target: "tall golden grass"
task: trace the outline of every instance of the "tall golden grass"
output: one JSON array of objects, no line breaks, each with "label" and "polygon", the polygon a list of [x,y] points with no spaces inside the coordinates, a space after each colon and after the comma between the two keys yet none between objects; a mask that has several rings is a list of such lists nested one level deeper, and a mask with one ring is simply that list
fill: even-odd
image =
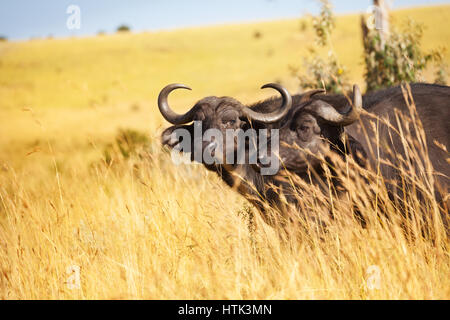
[{"label": "tall golden grass", "polygon": [[[107,69],[104,74],[94,68],[91,77],[85,78],[84,70],[95,60],[91,51],[117,48],[114,43],[138,45],[145,34],[96,39],[43,41],[3,45],[0,66],[9,76],[3,73],[1,94],[0,175],[0,299],[345,299],[448,299],[450,295],[450,266],[447,237],[431,191],[433,179],[426,171],[409,170],[405,161],[404,176],[419,189],[429,191],[421,201],[411,192],[406,200],[412,216],[403,220],[397,207],[386,205],[389,219],[379,213],[376,201],[389,204],[382,176],[355,166],[352,159],[336,160],[336,168],[346,191],[341,197],[321,192],[316,186],[300,181],[301,210],[292,210],[290,214],[306,213],[329,220],[326,229],[313,225],[287,227],[287,237],[278,229],[265,225],[256,210],[212,173],[197,165],[174,165],[167,150],[162,149],[159,140],[163,122],[153,103],[145,102],[144,85],[127,89],[119,78],[115,91],[107,92],[106,102],[99,98],[87,108],[76,109],[84,100],[104,94],[111,76]],[[420,136],[413,139],[404,132],[405,147],[410,151],[411,159],[421,159],[424,169],[430,165],[425,146]],[[150,137],[145,141],[117,134],[117,128],[132,128]],[[213,80],[216,87],[246,72],[235,63],[236,71]],[[140,78],[138,69],[147,67],[138,59],[140,64],[122,72],[133,82]],[[103,63],[115,62],[121,66],[132,65],[128,55],[122,60],[107,54]],[[367,228],[362,228],[351,212],[355,205],[368,222]],[[153,87],[180,74],[173,71],[173,76],[155,74],[151,81]],[[189,68],[203,68],[193,51]],[[175,52],[168,48],[171,53],[154,63],[169,64]],[[252,79],[236,95],[249,99],[244,90],[258,81]],[[31,47],[32,52],[47,53],[33,58],[24,50]],[[66,48],[76,48],[76,55],[63,56]],[[83,51],[84,42],[99,44]],[[61,63],[61,78],[53,71]],[[208,80],[201,76],[194,81],[199,84]],[[267,74],[276,67],[269,61],[270,68],[264,69]],[[26,68],[36,60],[36,70]],[[334,220],[327,219],[330,209],[334,215]],[[235,84],[225,94],[238,90]],[[167,38],[176,38],[175,33],[168,33]],[[70,66],[69,60],[82,66]],[[262,67],[265,56],[258,58]],[[188,75],[194,72],[181,67]],[[122,78],[118,70],[114,77]],[[22,73],[27,81],[19,80]],[[260,93],[249,94],[253,99]],[[204,84],[199,94],[209,85]],[[416,118],[412,123],[420,126]],[[52,108],[54,103],[62,108]]]},{"label": "tall golden grass", "polygon": [[[326,218],[332,208],[334,220],[328,219],[326,228],[305,222],[306,228],[297,225],[288,227],[288,236],[280,236],[281,230],[266,226],[255,211],[216,177],[199,166],[187,165],[174,166],[169,153],[158,147],[158,141],[153,141],[130,156],[113,151],[109,161],[94,162],[88,167],[83,159],[76,159],[70,168],[60,167],[56,160],[51,142],[47,141],[51,167],[48,162],[35,163],[32,169],[19,172],[5,163],[2,168],[0,196],[1,206],[0,294],[2,298],[72,298],[107,299],[111,298],[182,299],[314,299],[318,298],[371,299],[445,299],[449,297],[449,271],[448,241],[432,191],[433,177],[415,169],[403,171],[405,180],[413,182],[417,189],[430,191],[421,199],[409,192],[406,202],[412,216],[405,220],[398,208],[383,204],[390,203],[381,176],[357,167],[350,158],[343,162],[335,158],[336,168],[346,190],[344,198],[321,192],[316,186],[298,181],[301,210],[293,211],[301,225],[303,215]],[[426,166],[430,165],[425,146],[405,133],[405,148]],[[364,230],[351,213],[355,204],[369,224]],[[382,203],[387,217],[379,213],[373,194],[378,202]],[[80,287],[74,279],[73,268],[79,268]],[[426,216],[434,223],[426,223]]]}]

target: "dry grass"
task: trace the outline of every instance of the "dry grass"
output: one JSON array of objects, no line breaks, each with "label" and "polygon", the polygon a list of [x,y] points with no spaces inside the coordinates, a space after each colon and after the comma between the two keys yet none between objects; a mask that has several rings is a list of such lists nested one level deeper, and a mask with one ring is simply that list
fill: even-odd
[{"label": "dry grass", "polygon": [[[407,233],[403,232],[398,210],[390,208],[393,220],[381,219],[368,194],[378,192],[380,201],[387,200],[379,179],[360,169],[350,170],[352,162],[341,164],[343,178],[350,174],[370,178],[373,183],[367,186],[360,177],[345,180],[348,191],[344,202],[332,198],[336,219],[326,232],[320,229],[288,229],[296,235],[281,241],[277,231],[264,225],[256,213],[256,229],[250,226],[248,202],[199,165],[172,165],[169,154],[160,148],[159,137],[163,122],[154,105],[157,91],[166,83],[175,81],[186,82],[195,88],[195,94],[174,95],[174,104],[185,105],[206,94],[232,95],[247,102],[262,97],[256,88],[279,77],[291,88],[296,87],[287,74],[287,64],[299,61],[305,36],[298,33],[298,20],[236,27],[232,26],[153,34],[121,35],[72,40],[52,40],[0,44],[0,249],[0,298],[63,299],[83,298],[94,299],[124,298],[173,299],[446,299],[450,297],[450,264],[444,228],[437,218],[425,227],[429,236],[421,237],[422,216],[436,217],[436,204],[431,195],[420,203],[414,195],[407,199],[413,214]],[[358,16],[340,17],[338,37],[346,37],[336,49],[349,61],[357,61],[362,50],[358,38]],[[447,42],[449,6],[410,11],[441,34],[428,37],[425,46]],[[315,215],[324,215],[330,208],[330,199],[308,185],[300,191],[305,211]],[[149,136],[148,141],[136,141],[136,152],[126,157],[116,148],[117,128],[132,128]],[[351,200],[369,220],[369,227],[363,230],[351,216]],[[422,174],[414,176],[405,171],[419,189],[429,189],[432,177]],[[80,266],[81,288],[71,289],[71,266]],[[376,274],[380,270],[380,288],[371,290],[367,284]],[[412,143],[411,150],[423,157],[427,150]],[[263,37],[257,41],[250,38],[255,29],[261,30]],[[111,161],[104,162],[104,150],[110,150]],[[357,65],[355,75],[362,73]]]}]

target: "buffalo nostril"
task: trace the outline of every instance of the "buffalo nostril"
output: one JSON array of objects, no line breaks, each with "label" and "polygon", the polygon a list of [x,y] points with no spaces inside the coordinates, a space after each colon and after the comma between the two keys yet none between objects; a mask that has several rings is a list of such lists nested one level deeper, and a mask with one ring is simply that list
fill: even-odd
[{"label": "buffalo nostril", "polygon": [[168,145],[168,146],[172,147],[177,144],[178,144],[179,140],[172,134],[164,134],[162,138],[162,144],[164,145]]}]

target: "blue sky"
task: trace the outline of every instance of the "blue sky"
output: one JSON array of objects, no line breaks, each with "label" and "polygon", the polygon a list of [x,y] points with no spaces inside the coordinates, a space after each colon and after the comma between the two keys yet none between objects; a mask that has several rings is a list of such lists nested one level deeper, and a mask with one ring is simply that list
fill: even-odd
[{"label": "blue sky", "polygon": [[[192,26],[198,26],[218,24],[267,20],[298,17],[306,13],[317,13],[320,7],[318,0],[179,0],[64,0],[6,0],[0,2],[0,34],[10,39],[27,39],[31,37],[45,37],[50,35],[57,37],[95,35],[98,31],[113,32],[119,24],[127,24],[135,31],[170,29]],[[360,1],[336,0],[333,3],[336,13],[342,13],[363,12],[373,2],[369,0]],[[77,30],[69,30],[65,24],[69,16],[66,12],[67,8],[70,4],[79,5],[81,12],[81,28]],[[426,0],[393,0],[393,8],[423,5],[450,3],[450,1]]]}]

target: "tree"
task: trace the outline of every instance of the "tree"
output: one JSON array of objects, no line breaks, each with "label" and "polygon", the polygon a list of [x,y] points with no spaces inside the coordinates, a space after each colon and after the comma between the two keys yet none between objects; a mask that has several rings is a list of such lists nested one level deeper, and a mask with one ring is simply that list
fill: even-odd
[{"label": "tree", "polygon": [[124,24],[123,24],[118,27],[117,28],[117,32],[129,32],[131,30],[130,27]]},{"label": "tree", "polygon": [[380,43],[383,48],[389,35],[390,31],[389,12],[389,6],[386,1],[382,0],[374,0],[375,15],[375,19],[376,29],[378,30],[380,38]]},{"label": "tree", "polygon": [[[297,76],[300,81],[300,86],[302,89],[315,88],[323,88],[328,92],[341,93],[350,87],[346,80],[346,70],[344,66],[340,64],[332,46],[331,39],[331,34],[335,26],[335,18],[332,11],[332,7],[328,0],[321,0],[322,5],[320,15],[313,18],[313,26],[316,37],[315,41],[316,45],[309,48],[311,58],[305,58],[304,65],[305,72],[299,74],[298,69],[291,67],[292,73]],[[317,50],[322,48],[327,49],[328,53],[326,58],[321,57]]]},{"label": "tree", "polygon": [[365,72],[364,76],[367,87],[367,91],[371,91],[400,84],[403,82],[415,82],[419,81],[421,72],[428,66],[432,60],[436,63],[441,62],[437,76],[440,83],[445,82],[445,69],[442,62],[442,55],[439,51],[434,51],[426,53],[421,49],[421,42],[423,34],[424,26],[415,22],[411,19],[400,29],[390,27],[389,20],[388,6],[384,0],[374,0],[374,11],[371,17],[367,18],[362,16],[361,23],[363,38],[364,52]]}]

